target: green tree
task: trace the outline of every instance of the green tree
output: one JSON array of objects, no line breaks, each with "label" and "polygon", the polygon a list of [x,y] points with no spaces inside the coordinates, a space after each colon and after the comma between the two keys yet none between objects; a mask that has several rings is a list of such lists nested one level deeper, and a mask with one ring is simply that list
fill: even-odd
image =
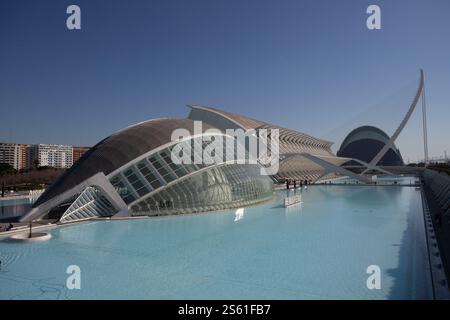
[{"label": "green tree", "polygon": [[33,169],[39,169],[40,165],[39,161],[40,160],[36,159],[33,161],[32,168]]},{"label": "green tree", "polygon": [[11,164],[4,163],[0,163],[0,176],[12,174],[15,174],[16,172],[16,171],[13,166],[9,165]]}]

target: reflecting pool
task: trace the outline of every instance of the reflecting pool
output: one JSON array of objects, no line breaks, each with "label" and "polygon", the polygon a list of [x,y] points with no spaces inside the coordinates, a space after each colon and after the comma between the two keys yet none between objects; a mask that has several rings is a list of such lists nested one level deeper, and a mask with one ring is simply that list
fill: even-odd
[{"label": "reflecting pool", "polygon": [[[0,258],[2,262],[0,273],[0,299],[276,299],[429,299],[433,297],[425,237],[420,191],[413,187],[371,186],[338,186],[316,185],[300,190],[278,191],[273,201],[243,210],[129,220],[88,222],[51,229],[52,239],[42,243],[18,243],[7,240],[0,241]],[[367,268],[372,265],[380,266],[381,274],[381,290],[368,290],[367,285]],[[68,290],[66,269],[71,265],[79,266],[81,273],[81,289]],[[302,194],[303,203],[285,209],[282,204],[286,195]]]}]

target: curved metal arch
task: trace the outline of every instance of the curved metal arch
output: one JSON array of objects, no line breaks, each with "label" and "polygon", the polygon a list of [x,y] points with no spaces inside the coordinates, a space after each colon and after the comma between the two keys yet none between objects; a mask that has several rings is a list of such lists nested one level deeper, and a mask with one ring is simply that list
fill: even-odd
[{"label": "curved metal arch", "polygon": [[418,102],[423,90],[424,84],[424,74],[422,69],[420,69],[420,79],[418,88],[415,96],[405,116],[399,125],[394,133],[379,152],[370,162],[365,170],[361,174],[361,175],[368,171],[372,169],[378,169],[377,164],[381,159],[388,151],[392,147],[394,146],[394,143],[409,120]]}]

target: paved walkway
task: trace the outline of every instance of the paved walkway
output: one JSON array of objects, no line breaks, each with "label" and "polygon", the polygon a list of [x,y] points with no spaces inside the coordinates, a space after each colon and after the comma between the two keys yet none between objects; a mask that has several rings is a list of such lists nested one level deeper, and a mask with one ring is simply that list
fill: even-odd
[{"label": "paved walkway", "polygon": [[439,207],[435,200],[429,187],[425,186],[424,188],[427,199],[430,212],[433,218],[433,223],[438,243],[441,256],[447,279],[450,279],[450,216],[442,215],[440,220],[438,218],[441,212]]}]

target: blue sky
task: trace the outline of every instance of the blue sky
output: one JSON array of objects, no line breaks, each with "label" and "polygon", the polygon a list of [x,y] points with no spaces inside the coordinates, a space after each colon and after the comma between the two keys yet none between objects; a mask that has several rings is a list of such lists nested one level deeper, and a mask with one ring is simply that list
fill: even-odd
[{"label": "blue sky", "polygon": [[[450,23],[448,18],[450,0],[408,1],[374,1],[352,0],[331,1],[201,0],[118,1],[44,0],[40,1],[2,0],[0,6],[0,141],[56,143],[79,145],[92,145],[118,129],[146,119],[162,117],[184,117],[188,114],[187,104],[202,104],[214,106],[322,137],[332,128],[343,126],[350,116],[379,103],[408,84],[417,82],[419,68],[425,68],[426,76],[430,155],[442,155],[445,149],[450,153]],[[415,160],[422,157],[419,113],[417,111],[409,128],[402,134],[397,143],[405,159]],[[71,4],[80,5],[82,13],[82,30],[70,31],[66,28],[66,7]],[[382,30],[371,31],[366,28],[366,8],[371,4],[380,5],[382,15]],[[407,106],[400,104],[394,114],[398,117]],[[345,132],[353,130],[351,123]]]}]

